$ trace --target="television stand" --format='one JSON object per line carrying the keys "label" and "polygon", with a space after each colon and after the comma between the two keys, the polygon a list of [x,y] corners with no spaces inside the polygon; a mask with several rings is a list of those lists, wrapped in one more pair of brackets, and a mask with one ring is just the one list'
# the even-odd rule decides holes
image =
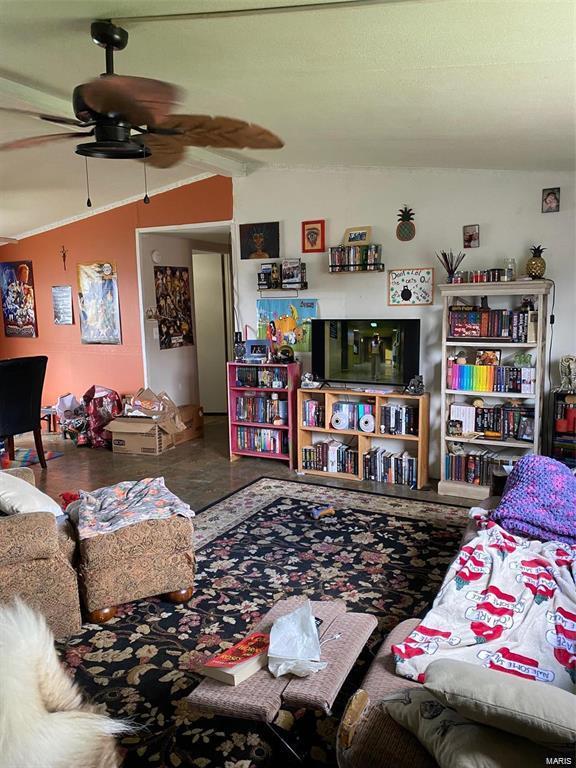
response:
{"label": "television stand", "polygon": [[[367,392],[345,388],[315,389],[300,389],[297,394],[298,473],[322,476],[329,474],[342,479],[361,480],[374,480],[380,484],[397,484],[419,489],[424,488],[428,483],[429,429],[429,394],[416,395],[400,392]],[[374,418],[374,429],[370,433],[359,429],[358,418],[351,418],[351,428],[334,428],[332,418],[338,403],[346,404],[349,413],[356,413],[355,405],[370,405]],[[315,401],[317,406],[307,405],[307,401]],[[335,462],[339,468],[334,471]]]}

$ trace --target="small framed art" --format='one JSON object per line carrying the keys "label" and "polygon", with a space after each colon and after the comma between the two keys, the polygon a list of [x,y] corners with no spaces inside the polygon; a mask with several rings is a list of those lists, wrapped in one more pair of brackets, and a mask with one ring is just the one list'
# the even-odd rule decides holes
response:
{"label": "small framed art", "polygon": [[560,208],[560,188],[548,188],[542,190],[542,213],[553,212],[559,212]]}
{"label": "small framed art", "polygon": [[488,366],[499,366],[501,362],[501,350],[484,350],[478,349],[476,352],[475,365]]}
{"label": "small framed art", "polygon": [[301,251],[304,253],[320,253],[326,251],[325,242],[325,220],[315,220],[313,221],[303,221],[301,227]]}
{"label": "small framed art", "polygon": [[366,245],[371,243],[372,228],[369,225],[364,227],[359,227],[347,228],[344,233],[343,244],[346,245]]}
{"label": "small framed art", "polygon": [[479,238],[479,225],[465,225],[463,228],[463,248],[474,248],[479,247],[480,243]]}

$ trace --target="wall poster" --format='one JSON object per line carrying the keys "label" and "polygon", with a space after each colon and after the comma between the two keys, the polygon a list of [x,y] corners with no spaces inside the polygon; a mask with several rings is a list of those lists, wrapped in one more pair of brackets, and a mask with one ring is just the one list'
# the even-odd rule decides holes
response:
{"label": "wall poster", "polygon": [[394,306],[411,305],[429,305],[433,303],[434,295],[434,268],[420,268],[390,269],[388,273],[389,287],[388,304]]}
{"label": "wall poster", "polygon": [[81,342],[88,344],[122,344],[121,334],[118,287],[117,280],[116,265],[110,262],[97,262],[90,264],[78,264],[78,298],[80,314]]}
{"label": "wall poster", "polygon": [[188,267],[168,266],[154,266],[154,272],[156,303],[160,346],[161,350],[193,345],[192,313],[190,285],[190,271]]}
{"label": "wall poster", "polygon": [[69,285],[52,286],[53,319],[55,325],[74,325],[72,295],[72,287]]}
{"label": "wall poster", "polygon": [[259,299],[257,303],[257,317],[258,339],[268,338],[269,323],[273,323],[277,345],[288,344],[293,347],[295,352],[309,352],[311,348],[311,320],[317,318],[318,310],[318,299]]}
{"label": "wall poster", "polygon": [[31,261],[0,263],[0,287],[4,332],[7,337],[21,337],[34,338],[38,336],[34,286],[33,270]]}

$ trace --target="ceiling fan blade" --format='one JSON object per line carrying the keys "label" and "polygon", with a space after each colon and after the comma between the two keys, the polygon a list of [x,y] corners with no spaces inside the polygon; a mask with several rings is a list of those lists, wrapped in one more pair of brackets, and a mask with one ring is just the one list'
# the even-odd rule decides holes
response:
{"label": "ceiling fan blade", "polygon": [[66,139],[77,139],[83,136],[93,136],[93,131],[89,132],[81,133],[74,133],[70,132],[30,137],[0,144],[0,151],[26,148],[49,143]]}
{"label": "ceiling fan blade", "polygon": [[270,131],[258,125],[248,123],[242,120],[226,117],[214,117],[202,115],[185,115],[173,114],[158,124],[158,128],[176,130],[181,134],[177,137],[184,145],[207,147],[241,149],[245,148],[260,149],[278,149],[285,145],[283,141]]}
{"label": "ceiling fan blade", "polygon": [[133,140],[144,144],[151,150],[152,154],[146,159],[146,163],[152,167],[161,168],[168,168],[173,166],[182,160],[185,152],[185,147],[181,140],[181,136],[164,135],[151,133],[147,133],[137,137],[133,137]]}
{"label": "ceiling fan blade", "polygon": [[55,116],[29,110],[18,109],[14,108],[0,107],[0,111],[5,113],[30,116],[31,117],[58,124],[68,125],[78,127],[86,127],[87,124],[75,119],[62,116]]}
{"label": "ceiling fan blade", "polygon": [[87,106],[94,111],[101,114],[119,114],[133,125],[153,125],[162,121],[170,114],[180,95],[180,89],[173,85],[162,81],[146,78],[114,75],[101,77],[81,86],[81,96]]}

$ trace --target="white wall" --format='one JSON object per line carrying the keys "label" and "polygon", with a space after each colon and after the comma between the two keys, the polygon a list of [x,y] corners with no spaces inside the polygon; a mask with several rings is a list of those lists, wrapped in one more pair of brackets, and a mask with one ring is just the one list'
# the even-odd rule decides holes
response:
{"label": "white wall", "polygon": [[216,253],[204,253],[193,251],[192,258],[194,285],[195,326],[200,402],[207,413],[227,413],[226,360],[226,332],[224,310],[222,266],[222,256]]}
{"label": "white wall", "polygon": [[[281,257],[300,256],[300,222],[323,217],[327,222],[327,245],[339,244],[346,227],[372,225],[373,242],[382,243],[386,267],[435,266],[437,282],[444,282],[444,274],[434,254],[441,249],[462,249],[462,225],[480,224],[480,248],[467,250],[461,269],[502,267],[507,257],[515,256],[518,266],[524,268],[530,244],[541,243],[547,247],[547,275],[557,283],[556,320],[553,353],[553,375],[555,379],[558,357],[576,351],[575,331],[576,299],[574,181],[571,173],[456,170],[351,169],[347,170],[263,170],[246,177],[234,179],[234,219],[237,224],[280,220]],[[437,477],[439,444],[440,336],[441,311],[437,294],[434,307],[392,308],[387,306],[387,273],[329,274],[326,254],[305,255],[309,289],[303,296],[319,299],[319,316],[325,318],[402,317],[421,318],[421,368],[427,389],[432,393],[432,422],[431,449],[432,471]],[[255,326],[258,261],[240,261],[237,245],[234,249],[239,326]],[[407,244],[396,240],[397,209],[406,204],[415,210],[416,238]],[[541,214],[541,189],[555,186],[561,187],[561,212]]]}
{"label": "white wall", "polygon": [[[199,403],[196,346],[192,345],[168,350],[161,350],[159,344],[158,325],[156,321],[144,321],[144,340],[143,347],[147,385],[155,392],[165,391],[177,405]],[[144,308],[156,306],[154,279],[154,264],[151,258],[152,250],[158,250],[161,258],[159,266],[185,266],[190,269],[191,287],[191,297],[193,302],[193,279],[190,241],[184,238],[157,234],[141,234],[139,254],[143,302]],[[194,317],[194,306],[192,312]]]}

